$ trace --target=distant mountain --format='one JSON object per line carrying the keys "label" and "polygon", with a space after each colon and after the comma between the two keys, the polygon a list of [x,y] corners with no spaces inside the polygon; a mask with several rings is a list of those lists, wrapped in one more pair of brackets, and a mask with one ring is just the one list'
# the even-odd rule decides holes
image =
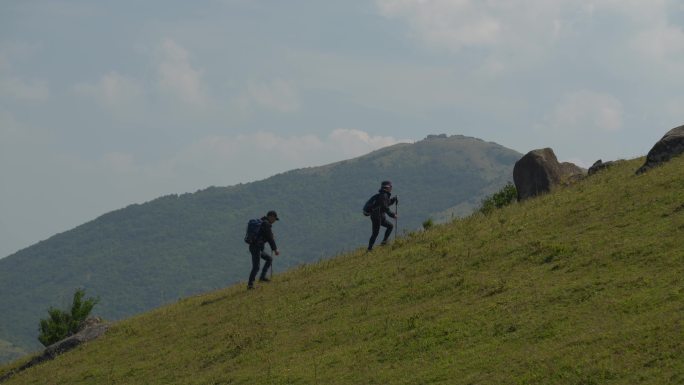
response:
{"label": "distant mountain", "polygon": [[13,359],[24,355],[30,353],[14,345],[9,342],[0,339],[0,362],[7,362]]}
{"label": "distant mountain", "polygon": [[102,299],[93,312],[108,319],[116,319],[138,313],[182,297],[222,287],[246,279],[251,263],[243,238],[247,219],[264,215],[267,210],[276,209],[282,219],[273,226],[282,255],[276,258],[274,268],[276,273],[297,265],[325,258],[365,245],[370,234],[370,221],[360,213],[366,199],[376,192],[382,179],[392,180],[399,199],[399,232],[417,229],[426,218],[443,219],[469,213],[477,206],[482,198],[498,190],[511,179],[513,164],[522,155],[497,144],[468,137],[439,135],[411,144],[399,144],[378,150],[364,156],[323,166],[290,171],[256,182],[228,187],[212,187],[193,193],[165,196],[143,204],[136,204],[106,214],[92,221],[38,243],[0,260],[0,338],[28,350],[39,348],[37,330],[39,318],[45,317],[49,306],[67,307],[76,287],[85,288],[88,296],[98,296]]}

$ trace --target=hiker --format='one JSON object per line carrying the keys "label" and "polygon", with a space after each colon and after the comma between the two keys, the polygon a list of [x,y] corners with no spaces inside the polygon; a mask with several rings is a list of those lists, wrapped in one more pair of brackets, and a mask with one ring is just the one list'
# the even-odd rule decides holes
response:
{"label": "hiker", "polygon": [[[272,224],[279,219],[277,213],[272,210],[258,221],[252,220],[248,226],[248,233],[244,241],[249,242],[249,248],[252,258],[252,269],[249,276],[248,285],[248,289],[253,289],[255,279],[260,267],[260,258],[266,261],[262,270],[259,281],[262,282],[267,282],[271,281],[266,276],[267,271],[271,267],[273,260],[272,256],[268,254],[264,251],[266,242],[268,243],[273,253],[277,256],[280,254],[275,242],[272,230]],[[251,230],[252,222],[255,222],[255,230]]]}
{"label": "hiker", "polygon": [[390,235],[394,227],[391,222],[388,221],[385,215],[386,214],[392,218],[396,218],[399,216],[390,211],[390,206],[398,202],[397,197],[391,197],[392,185],[390,181],[382,181],[380,191],[370,200],[370,210],[368,211],[372,224],[372,234],[369,241],[368,247],[368,251],[372,251],[375,242],[380,230],[381,226],[386,228],[386,230],[381,245],[386,245]]}

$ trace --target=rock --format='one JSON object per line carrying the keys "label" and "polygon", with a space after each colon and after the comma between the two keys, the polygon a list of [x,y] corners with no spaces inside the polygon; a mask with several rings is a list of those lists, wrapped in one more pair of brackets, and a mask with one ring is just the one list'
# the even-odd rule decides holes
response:
{"label": "rock", "polygon": [[427,135],[426,140],[433,139],[444,139],[448,138],[446,134],[439,134],[437,135],[433,134],[429,134],[431,135]]}
{"label": "rock", "polygon": [[586,170],[570,162],[560,162],[561,172],[561,184],[572,184],[576,182],[585,178],[586,174]]}
{"label": "rock", "polygon": [[513,177],[517,192],[519,201],[545,193],[550,191],[553,186],[572,183],[584,177],[585,170],[569,162],[559,163],[552,148],[536,149],[529,152],[514,164]]}
{"label": "rock", "polygon": [[646,161],[636,172],[636,174],[640,174],[654,167],[670,160],[671,158],[681,154],[684,152],[684,125],[672,129],[665,134],[652,148],[647,154]]}
{"label": "rock", "polygon": [[36,365],[48,360],[54,359],[57,355],[62,354],[84,343],[95,339],[103,335],[108,329],[110,325],[107,323],[103,323],[101,318],[97,317],[88,319],[84,322],[85,328],[75,334],[53,344],[47,347],[40,355],[36,356],[27,363],[16,369],[7,373],[0,378],[0,382],[5,381],[15,374]]}
{"label": "rock", "polygon": [[81,331],[91,326],[92,326],[103,323],[103,319],[100,317],[97,316],[93,317],[89,317],[79,325],[79,330]]}
{"label": "rock", "polygon": [[83,343],[96,339],[105,333],[109,327],[109,324],[105,323],[91,323],[91,324],[75,334],[47,347],[44,352],[51,358],[70,350]]}
{"label": "rock", "polygon": [[588,175],[592,175],[601,170],[608,168],[614,164],[616,162],[610,161],[604,163],[601,159],[598,159],[588,170]]}

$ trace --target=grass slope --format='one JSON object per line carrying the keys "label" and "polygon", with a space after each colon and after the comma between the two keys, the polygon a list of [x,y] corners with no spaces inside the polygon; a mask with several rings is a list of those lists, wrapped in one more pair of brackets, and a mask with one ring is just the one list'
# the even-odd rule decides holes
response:
{"label": "grass slope", "polygon": [[[360,213],[362,205],[378,188],[382,179],[391,179],[401,199],[401,229],[416,230],[428,216],[456,207],[456,215],[470,213],[467,209],[489,194],[501,188],[510,178],[514,163],[522,155],[495,143],[458,135],[393,145],[360,157],[323,166],[289,171],[260,181],[227,187],[213,187],[191,194],[171,195],[111,212],[71,230],[64,232],[0,260],[0,309],[12,309],[0,313],[0,338],[28,351],[39,348],[36,329],[40,319],[46,317],[49,306],[68,307],[76,288],[84,288],[90,296],[102,298],[96,311],[107,319],[122,319],[192,295],[217,289],[246,279],[251,260],[243,239],[247,220],[261,216],[269,209],[276,209],[282,220],[273,228],[284,255],[277,267],[279,271],[355,249],[368,241],[371,222]],[[0,359],[4,353],[0,344]]]}
{"label": "grass slope", "polygon": [[681,240],[684,233],[684,157],[640,176],[633,175],[641,160],[626,161],[577,185],[497,211],[488,216],[476,215],[409,236],[371,254],[357,251],[278,275],[273,283],[248,292],[243,284],[187,299],[116,324],[105,337],[14,377],[7,384],[531,384],[684,384],[684,253]]}

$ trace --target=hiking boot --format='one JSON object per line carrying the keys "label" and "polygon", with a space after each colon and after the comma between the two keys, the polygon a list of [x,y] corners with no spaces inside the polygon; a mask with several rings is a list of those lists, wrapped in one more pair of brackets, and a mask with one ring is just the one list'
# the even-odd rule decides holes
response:
{"label": "hiking boot", "polygon": [[247,289],[248,290],[253,290],[254,288],[253,284],[248,284]]}
{"label": "hiking boot", "polygon": [[261,282],[270,282],[270,279],[269,279],[265,277],[262,277],[258,280]]}
{"label": "hiking boot", "polygon": [[388,244],[388,241],[387,240],[383,240],[380,244],[382,246],[384,246]]}

